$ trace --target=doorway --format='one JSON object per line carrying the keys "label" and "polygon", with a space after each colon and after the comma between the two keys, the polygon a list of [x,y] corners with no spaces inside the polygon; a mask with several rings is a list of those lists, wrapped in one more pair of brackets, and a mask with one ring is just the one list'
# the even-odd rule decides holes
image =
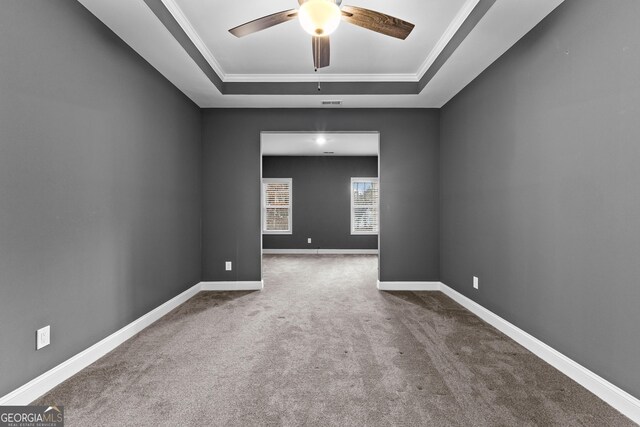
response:
{"label": "doorway", "polygon": [[359,255],[377,256],[377,275],[379,279],[380,207],[380,137],[378,132],[261,132],[261,254],[263,277],[264,273],[264,257],[272,255]]}

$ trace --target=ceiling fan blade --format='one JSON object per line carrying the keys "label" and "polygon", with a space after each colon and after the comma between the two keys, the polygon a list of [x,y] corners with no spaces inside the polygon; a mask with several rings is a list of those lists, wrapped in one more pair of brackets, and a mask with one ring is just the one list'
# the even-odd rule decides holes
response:
{"label": "ceiling fan blade", "polygon": [[342,7],[342,16],[343,20],[349,23],[386,35],[404,40],[410,34],[415,25],[402,20],[382,13],[367,9],[358,7],[346,5]]}
{"label": "ceiling fan blade", "polygon": [[271,27],[288,21],[294,19],[297,15],[297,9],[291,9],[289,10],[279,12],[259,18],[233,28],[228,31],[236,37],[242,37]]}
{"label": "ceiling fan blade", "polygon": [[312,42],[314,65],[315,69],[326,67],[330,65],[330,40],[328,36],[318,37],[312,37]]}

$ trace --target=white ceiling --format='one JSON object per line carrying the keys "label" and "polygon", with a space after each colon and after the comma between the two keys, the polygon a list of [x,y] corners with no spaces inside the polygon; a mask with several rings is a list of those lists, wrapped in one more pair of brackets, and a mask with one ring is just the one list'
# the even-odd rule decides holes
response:
{"label": "white ceiling", "polygon": [[323,133],[303,132],[261,132],[262,154],[266,156],[363,156],[378,156],[379,134],[375,132],[356,133],[352,132],[327,132]]}
{"label": "white ceiling", "polygon": [[[298,7],[298,0],[243,0],[243,7],[238,7],[238,3],[230,1],[226,7],[218,1],[169,0],[165,4],[174,1],[216,60],[227,79],[245,75],[302,74],[314,75],[310,36],[302,29],[297,19],[238,39],[229,33],[228,29],[268,14]],[[386,0],[345,0],[346,3],[364,7],[392,15],[416,24],[415,28],[405,41],[386,36],[343,22],[331,37],[331,66],[318,71],[323,74],[354,74],[358,75],[381,74],[405,74],[414,78],[442,35],[466,3],[477,3],[473,0],[427,0],[390,2]]]}
{"label": "white ceiling", "polygon": [[[311,57],[310,41],[297,22],[293,21],[238,39],[227,33],[229,28],[269,13],[295,7],[296,0],[244,0],[241,8],[238,2],[223,2],[219,0],[161,0],[224,82],[325,81],[418,81],[473,9],[479,0],[407,0],[400,2],[385,2],[381,0],[345,0],[346,3],[381,11],[417,24],[414,32],[404,42],[343,23],[332,38],[332,65],[316,74],[310,69]],[[405,107],[441,107],[564,0],[497,0],[487,13],[419,95],[223,95],[176,40],[143,0],[78,0],[200,107],[321,107],[322,99],[341,99],[346,108]]]}

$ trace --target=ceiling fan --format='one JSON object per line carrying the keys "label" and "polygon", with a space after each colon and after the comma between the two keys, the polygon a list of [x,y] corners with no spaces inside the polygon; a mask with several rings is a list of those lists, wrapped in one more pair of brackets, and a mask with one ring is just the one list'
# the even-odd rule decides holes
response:
{"label": "ceiling fan", "polygon": [[336,30],[342,20],[351,24],[376,32],[403,40],[409,35],[415,25],[402,20],[382,13],[367,9],[353,6],[341,5],[342,0],[298,0],[300,8],[287,10],[262,17],[230,29],[230,33],[237,37],[242,37],[294,19],[298,18],[304,30],[313,36],[312,41],[312,50],[315,70],[329,66],[330,62],[330,44],[329,35]]}

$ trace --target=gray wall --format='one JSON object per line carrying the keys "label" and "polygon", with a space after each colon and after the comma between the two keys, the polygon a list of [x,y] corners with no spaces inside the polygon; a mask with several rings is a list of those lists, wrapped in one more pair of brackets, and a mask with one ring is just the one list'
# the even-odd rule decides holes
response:
{"label": "gray wall", "polygon": [[[601,1],[597,0],[568,0],[442,109],[441,129],[441,216],[442,220],[441,269],[442,281],[631,393],[640,398],[640,284],[640,165],[640,6],[636,0]],[[472,274],[480,277],[480,291],[472,290]]]}
{"label": "gray wall", "polygon": [[[200,192],[201,117],[200,110],[76,1],[3,1],[0,24],[0,395],[3,395],[81,351],[200,281]],[[52,345],[35,352],[35,329],[51,324]]]}
{"label": "gray wall", "polygon": [[[421,281],[439,280],[438,142],[439,138],[439,111],[430,109],[207,109],[203,113],[203,188],[203,281],[231,280],[253,281],[261,279],[260,240],[260,131],[380,131],[380,156],[381,205],[380,266],[381,281]],[[234,270],[230,272],[223,271],[226,260],[234,262]],[[221,200],[228,208],[221,208]]]}
{"label": "gray wall", "polygon": [[[378,158],[373,156],[366,157],[350,156],[265,156],[262,163],[263,167],[262,176],[266,178],[293,178],[293,190],[292,235],[277,235],[267,234],[263,235],[263,249],[378,249],[378,235],[351,235],[351,177],[378,177]],[[312,244],[307,243],[308,237],[312,237]]]}

